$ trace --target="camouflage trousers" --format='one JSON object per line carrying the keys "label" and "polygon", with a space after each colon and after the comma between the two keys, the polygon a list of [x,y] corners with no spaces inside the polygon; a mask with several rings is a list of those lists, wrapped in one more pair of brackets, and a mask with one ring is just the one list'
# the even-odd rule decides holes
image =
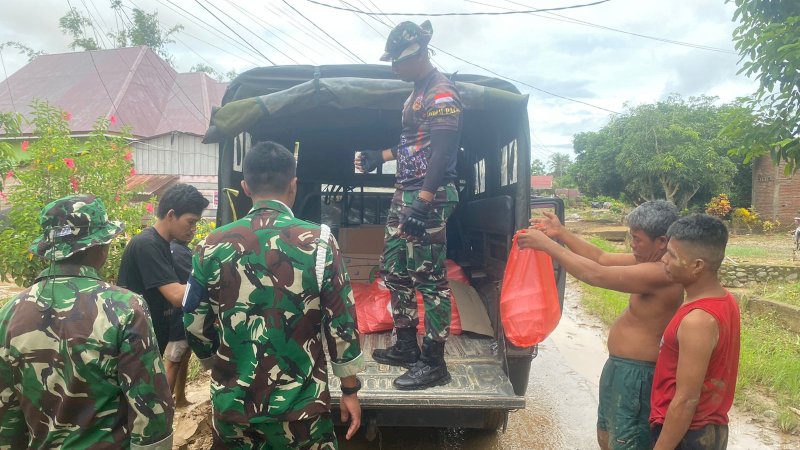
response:
{"label": "camouflage trousers", "polygon": [[300,450],[337,450],[338,446],[333,424],[329,414],[325,414],[310,419],[288,422],[278,422],[251,424],[246,425],[219,421],[215,416],[213,420],[213,437],[214,443],[211,449],[248,450],[254,449],[267,450],[281,450],[285,449]]}
{"label": "camouflage trousers", "polygon": [[405,209],[417,198],[419,191],[395,191],[389,211],[385,233],[384,251],[381,260],[381,274],[390,293],[395,328],[416,328],[419,322],[415,289],[421,293],[425,310],[425,339],[445,342],[450,330],[451,311],[450,290],[446,275],[446,223],[458,203],[458,193],[453,183],[439,188],[435,194],[426,225],[427,232],[421,242],[409,242],[399,237],[399,226]]}

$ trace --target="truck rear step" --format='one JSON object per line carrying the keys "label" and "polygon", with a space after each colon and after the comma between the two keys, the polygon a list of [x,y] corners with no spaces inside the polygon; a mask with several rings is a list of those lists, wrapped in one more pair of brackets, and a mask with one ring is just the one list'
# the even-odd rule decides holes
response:
{"label": "truck rear step", "polygon": [[[362,408],[367,409],[413,409],[418,408],[451,409],[455,408],[513,410],[525,408],[525,398],[514,394],[512,386],[502,367],[501,358],[492,351],[493,339],[468,337],[464,335],[450,336],[445,347],[445,357],[452,380],[448,385],[417,391],[399,391],[393,388],[392,381],[405,372],[404,368],[379,364],[371,359],[372,349],[387,347],[391,342],[390,332],[361,335],[361,341],[363,354],[367,361],[365,370],[359,376],[362,381],[362,389],[358,395]],[[329,367],[330,390],[333,404],[337,407],[341,396],[339,379],[333,376]]]}

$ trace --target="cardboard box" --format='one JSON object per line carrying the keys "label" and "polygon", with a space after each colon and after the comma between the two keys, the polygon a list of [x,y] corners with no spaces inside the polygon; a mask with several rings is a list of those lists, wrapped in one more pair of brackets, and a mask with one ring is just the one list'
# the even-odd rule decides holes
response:
{"label": "cardboard box", "polygon": [[339,229],[337,238],[340,251],[346,254],[364,254],[379,255],[383,253],[384,231],[385,227],[382,225],[362,225],[357,227],[343,228]]}
{"label": "cardboard box", "polygon": [[351,281],[366,282],[370,282],[370,276],[374,273],[374,279],[381,278],[378,272],[379,268],[379,261],[380,255],[376,254],[343,254],[343,259],[350,277]]}

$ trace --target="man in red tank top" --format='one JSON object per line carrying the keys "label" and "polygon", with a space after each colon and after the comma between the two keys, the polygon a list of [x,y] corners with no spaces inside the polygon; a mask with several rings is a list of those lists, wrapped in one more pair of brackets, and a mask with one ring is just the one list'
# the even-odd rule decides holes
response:
{"label": "man in red tank top", "polygon": [[728,413],[733,401],[739,361],[740,339],[740,312],[735,299],[720,283],[717,273],[724,257],[728,236],[727,230],[720,220],[704,214],[697,214],[679,219],[669,228],[667,252],[662,258],[668,278],[685,286],[686,299],[665,330],[659,355],[657,359],[651,396],[651,434],[654,448],[659,450],[688,449],[726,449],[728,433]]}

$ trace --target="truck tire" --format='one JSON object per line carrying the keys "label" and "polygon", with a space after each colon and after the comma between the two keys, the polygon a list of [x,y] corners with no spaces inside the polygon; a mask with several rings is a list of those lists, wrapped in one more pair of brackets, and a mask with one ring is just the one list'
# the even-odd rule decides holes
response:
{"label": "truck tire", "polygon": [[488,431],[505,431],[508,419],[509,413],[507,410],[491,410],[486,413],[483,427],[480,429]]}

